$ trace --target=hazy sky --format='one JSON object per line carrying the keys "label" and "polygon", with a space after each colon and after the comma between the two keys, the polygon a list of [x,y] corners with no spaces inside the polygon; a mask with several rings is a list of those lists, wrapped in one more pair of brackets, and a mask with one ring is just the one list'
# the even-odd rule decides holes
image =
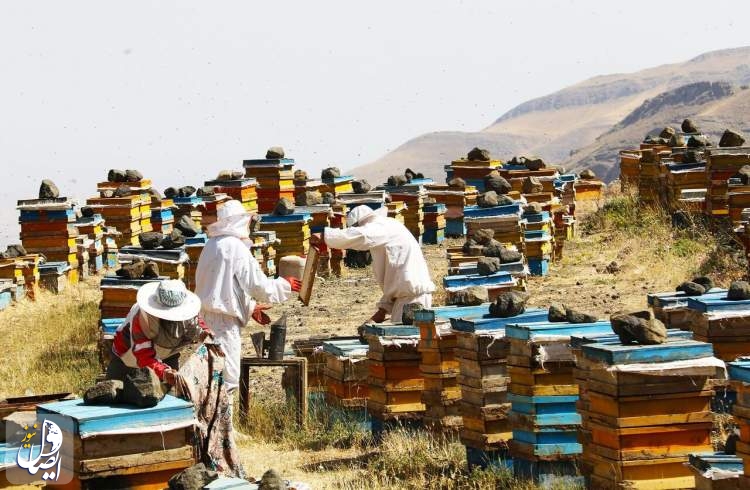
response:
{"label": "hazy sky", "polygon": [[678,7],[652,2],[515,1],[241,2],[162,1],[158,2],[56,1],[0,2],[0,159],[6,184],[0,187],[0,246],[17,234],[15,199],[35,197],[41,178],[54,178],[63,193],[83,198],[90,196],[111,167],[139,169],[161,189],[169,185],[200,184],[223,168],[240,168],[243,158],[262,157],[267,147],[281,144],[300,166],[315,174],[330,163],[346,168],[374,160],[410,138],[431,130],[480,130],[514,105],[595,75],[632,71],[664,63],[683,61],[706,51],[750,44],[746,23],[750,2],[680,2]]}

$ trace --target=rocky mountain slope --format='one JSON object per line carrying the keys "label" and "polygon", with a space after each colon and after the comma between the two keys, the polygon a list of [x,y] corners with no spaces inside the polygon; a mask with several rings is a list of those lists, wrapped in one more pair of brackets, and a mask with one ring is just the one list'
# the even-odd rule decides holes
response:
{"label": "rocky mountain slope", "polygon": [[[740,110],[731,104],[724,105],[722,114],[712,112],[709,107],[725,99],[742,98],[741,86],[750,83],[750,46],[707,53],[682,63],[668,64],[631,73],[595,77],[548,95],[525,102],[512,109],[481,131],[471,133],[446,131],[426,134],[411,139],[378,160],[356,168],[351,172],[379,183],[398,170],[410,167],[436,179],[443,180],[443,166],[475,146],[483,146],[503,160],[520,153],[539,155],[551,163],[560,163],[576,169],[588,164],[610,180],[617,160],[611,158],[619,147],[635,144],[643,138],[642,129],[663,120],[668,121],[688,115],[697,116],[706,111],[712,114],[704,124],[708,132],[721,131],[720,125],[730,123],[739,129],[747,125]],[[719,85],[693,85],[699,82],[726,82]],[[670,114],[670,108],[680,108],[680,114]]]}

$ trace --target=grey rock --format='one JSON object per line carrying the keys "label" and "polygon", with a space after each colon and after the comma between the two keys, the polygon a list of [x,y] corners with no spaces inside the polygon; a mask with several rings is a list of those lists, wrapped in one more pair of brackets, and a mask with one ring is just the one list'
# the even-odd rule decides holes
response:
{"label": "grey rock", "polygon": [[274,147],[269,148],[266,153],[266,159],[282,159],[285,157],[285,153],[283,148],[279,146],[272,146]]}
{"label": "grey rock", "polygon": [[144,368],[132,369],[125,377],[123,385],[122,399],[123,403],[134,405],[142,408],[153,407],[164,397],[160,380],[153,370],[145,367]]}
{"label": "grey rock", "polygon": [[537,202],[532,202],[527,204],[524,208],[524,214],[539,214],[543,212],[543,207],[541,203]]}
{"label": "grey rock", "polygon": [[700,285],[703,286],[706,291],[708,291],[714,287],[714,286],[713,282],[711,278],[707,276],[700,276],[693,278],[692,282]]}
{"label": "grey rock", "polygon": [[117,182],[119,183],[127,181],[126,171],[118,169],[109,169],[107,180],[110,182]]}
{"label": "grey rock", "polygon": [[38,195],[40,199],[54,199],[59,197],[59,190],[54,182],[48,179],[44,179],[41,183]]}
{"label": "grey rock", "polygon": [[529,176],[524,179],[523,184],[523,193],[526,194],[540,193],[543,192],[543,185],[537,177]]}
{"label": "grey rock", "polygon": [[326,192],[322,194],[322,203],[325,204],[333,204],[335,201],[335,197],[333,193],[329,192]]}
{"label": "grey rock", "polygon": [[548,311],[548,322],[567,322],[567,318],[566,307],[561,304],[552,304]]}
{"label": "grey rock", "polygon": [[368,192],[373,188],[366,180],[362,179],[352,181],[353,192],[357,194],[363,194]]}
{"label": "grey rock", "polygon": [[163,199],[163,198],[162,194],[156,189],[157,188],[151,187],[148,191],[151,197],[156,199],[159,200]]}
{"label": "grey rock", "polygon": [[131,195],[131,191],[130,187],[124,184],[121,184],[114,192],[114,197],[126,197]]}
{"label": "grey rock", "polygon": [[728,436],[725,442],[724,447],[724,454],[731,455],[736,454],[737,444],[740,440],[740,436],[735,432],[731,432]]}
{"label": "grey rock", "polygon": [[159,271],[158,264],[153,261],[149,261],[144,264],[144,267],[142,277],[144,279],[155,279],[159,277]]}
{"label": "grey rock", "polygon": [[743,165],[745,166],[741,167],[737,174],[740,179],[742,184],[747,186],[750,182],[750,165]]}
{"label": "grey rock", "polygon": [[169,187],[164,190],[164,194],[165,198],[170,199],[172,199],[178,196],[178,192],[176,188],[174,187]]}
{"label": "grey rock", "polygon": [[592,323],[597,321],[597,317],[594,315],[588,314],[575,309],[566,307],[566,318],[569,323],[577,324],[584,323]]}
{"label": "grey rock", "polygon": [[498,206],[499,202],[497,193],[494,191],[488,191],[481,194],[477,197],[477,205],[482,208],[486,208]]}
{"label": "grey rock", "polygon": [[300,193],[295,196],[295,204],[298,206],[311,206],[323,203],[322,202],[322,196],[320,192],[316,191],[305,191],[304,193]]}
{"label": "grey rock", "polygon": [[168,484],[169,490],[200,490],[210,483],[217,479],[219,476],[217,472],[207,468],[204,463],[198,463],[174,475],[169,479]]}
{"label": "grey rock", "polygon": [[691,120],[686,118],[687,119],[684,119],[681,125],[681,128],[684,133],[696,133],[700,132],[699,130],[694,124]]}
{"label": "grey rock", "polygon": [[114,197],[114,191],[110,189],[105,189],[100,191],[100,197],[103,198],[110,198]]}
{"label": "grey rock", "polygon": [[448,183],[449,187],[454,188],[461,189],[465,189],[466,187],[466,183],[463,178],[457,177],[456,178],[452,178]]}
{"label": "grey rock", "polygon": [[387,180],[387,185],[389,186],[396,187],[405,185],[408,183],[408,179],[403,175],[391,175]]}
{"label": "grey rock", "polygon": [[482,257],[478,259],[477,266],[477,271],[479,275],[485,276],[490,275],[499,271],[501,266],[501,262],[499,258],[495,257]]}
{"label": "grey rock", "polygon": [[511,250],[504,246],[499,242],[493,240],[489,245],[484,248],[483,255],[489,257],[498,257],[503,264],[517,262],[523,259],[523,254],[517,251]]}
{"label": "grey rock", "polygon": [[483,247],[477,243],[475,239],[470,238],[465,241],[462,247],[462,251],[467,255],[471,256],[482,255]]}
{"label": "grey rock", "polygon": [[133,169],[129,169],[125,171],[126,175],[126,180],[129,182],[137,182],[143,179],[143,176],[141,172],[137,170]]}
{"label": "grey rock", "polygon": [[628,315],[613,315],[610,319],[613,330],[618,336],[623,344],[628,344],[637,343],[643,345],[651,345],[664,343],[667,338],[667,333],[666,328],[662,322],[655,318],[645,319],[634,314]]}
{"label": "grey rock", "polygon": [[528,294],[516,291],[503,292],[495,299],[494,303],[490,304],[489,313],[491,317],[504,318],[516,316],[524,312],[526,303],[529,298]]}
{"label": "grey rock", "polygon": [[525,161],[525,165],[529,170],[536,171],[541,169],[546,168],[546,164],[541,158],[537,157],[526,157]]}
{"label": "grey rock", "polygon": [[186,242],[184,234],[178,229],[174,228],[168,235],[165,235],[161,243],[162,247],[165,249],[175,249],[185,245]]}
{"label": "grey rock", "polygon": [[686,143],[684,136],[681,134],[674,134],[669,138],[668,145],[671,147],[683,147],[687,144]]}
{"label": "grey rock", "polygon": [[308,173],[305,170],[299,169],[294,172],[293,180],[296,182],[302,183],[306,183],[309,179]]}
{"label": "grey rock", "polygon": [[202,186],[196,191],[196,195],[200,197],[205,197],[214,196],[216,193],[214,187],[210,186]]}
{"label": "grey rock", "polygon": [[667,145],[669,141],[668,139],[662,138],[658,136],[649,135],[648,134],[644,140],[644,143],[648,144],[661,145]]}
{"label": "grey rock", "polygon": [[485,149],[481,149],[477,147],[475,147],[467,153],[467,159],[471,161],[491,161],[491,156],[489,151]]}
{"label": "grey rock", "polygon": [[687,143],[687,147],[692,148],[701,148],[705,147],[712,146],[710,141],[707,136],[703,135],[694,135],[690,137]]}
{"label": "grey rock", "polygon": [[341,173],[339,168],[335,167],[328,167],[321,172],[321,179],[326,180],[333,179],[341,176]]}
{"label": "grey rock", "polygon": [[487,190],[495,191],[499,195],[503,195],[508,193],[512,190],[512,186],[506,179],[501,176],[499,172],[493,170],[484,178],[485,188]]}
{"label": "grey rock", "polygon": [[407,325],[413,325],[415,317],[415,312],[423,309],[422,305],[418,303],[411,303],[403,306],[402,319],[402,324]]}
{"label": "grey rock", "polygon": [[123,278],[128,279],[139,279],[143,276],[143,272],[145,267],[145,262],[141,259],[135,259],[131,263],[122,265],[121,268],[116,271],[116,275]]}
{"label": "grey rock", "polygon": [[721,138],[719,142],[719,147],[741,147],[745,142],[744,137],[739,133],[729,129],[726,129]]}
{"label": "grey rock", "polygon": [[457,291],[451,295],[451,304],[455,305],[470,306],[475,306],[480,305],[489,301],[488,292],[486,288],[478,286],[474,286]]}
{"label": "grey rock", "polygon": [[698,163],[698,152],[695,150],[686,150],[684,154],[683,153],[682,163]]}
{"label": "grey rock", "polygon": [[293,203],[289,199],[285,198],[281,198],[277,203],[274,209],[273,214],[278,216],[289,215],[294,213],[295,207]]}
{"label": "grey rock", "polygon": [[22,244],[12,244],[6,247],[5,258],[14,258],[21,257],[27,255],[27,252],[25,248]]}
{"label": "grey rock", "polygon": [[676,131],[671,127],[666,127],[660,132],[659,137],[667,139],[669,139],[676,134]]}
{"label": "grey rock", "polygon": [[732,300],[743,300],[750,299],[750,284],[745,281],[733,281],[730,286],[727,295],[727,299]]}
{"label": "grey rock", "polygon": [[287,487],[285,482],[281,478],[279,474],[273,469],[270,469],[264,473],[261,479],[260,483],[258,487],[259,490],[286,490]]}
{"label": "grey rock", "polygon": [[191,218],[186,215],[184,215],[178,219],[174,226],[176,230],[177,229],[186,237],[193,237],[202,232],[201,230]]}
{"label": "grey rock", "polygon": [[499,206],[511,205],[515,203],[513,199],[506,195],[499,195],[497,201]]}
{"label": "grey rock", "polygon": [[476,244],[485,246],[490,244],[489,243],[493,240],[495,232],[493,229],[479,229],[474,232],[472,238],[475,243]]}
{"label": "grey rock", "polygon": [[158,232],[144,232],[139,235],[139,241],[142,248],[147,250],[151,250],[159,247],[164,237],[162,233]]}
{"label": "grey rock", "polygon": [[410,169],[411,168],[407,168],[404,173],[404,175],[407,179],[407,180],[411,181],[418,177],[417,176],[418,174]]}
{"label": "grey rock", "polygon": [[195,192],[197,188],[187,185],[189,186],[184,186],[179,188],[177,192],[178,197],[182,197],[183,198],[192,196]]}
{"label": "grey rock", "polygon": [[682,291],[685,295],[690,296],[699,296],[705,294],[706,290],[702,285],[690,281],[686,281],[677,286],[676,291]]}
{"label": "grey rock", "polygon": [[591,180],[596,178],[595,174],[592,170],[588,169],[584,169],[579,175],[580,178],[584,180]]}
{"label": "grey rock", "polygon": [[89,405],[111,405],[119,402],[121,398],[123,390],[123,382],[119,380],[104,380],[87,389],[84,395],[84,404]]}

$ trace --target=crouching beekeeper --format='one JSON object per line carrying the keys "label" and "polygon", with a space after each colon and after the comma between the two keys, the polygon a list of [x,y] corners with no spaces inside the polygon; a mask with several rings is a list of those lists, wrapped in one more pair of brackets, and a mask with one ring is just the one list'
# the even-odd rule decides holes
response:
{"label": "crouching beekeeper", "polygon": [[383,291],[383,295],[377,304],[377,310],[369,320],[381,324],[389,314],[393,323],[401,323],[403,310],[405,305],[416,303],[425,308],[432,307],[432,294],[436,288],[430,277],[429,269],[419,244],[411,233],[403,224],[392,218],[386,216],[387,208],[383,207],[375,211],[363,204],[352,209],[347,216],[347,229],[325,228],[323,234],[311,236],[311,244],[316,247],[322,243],[333,249],[350,249],[362,251],[370,250],[375,278]]}
{"label": "crouching beekeeper", "polygon": [[250,250],[249,227],[251,216],[237,200],[229,200],[217,212],[217,221],[207,227],[209,238],[200,256],[196,272],[196,293],[201,300],[203,317],[214,333],[214,339],[222,348],[226,356],[225,365],[225,381],[230,392],[239,386],[241,351],[240,330],[251,318],[264,325],[270,323],[270,317],[263,311],[271,307],[267,303],[280,303],[290,298],[292,292],[299,291],[301,285],[298,279],[290,277],[273,279],[266,276]]}

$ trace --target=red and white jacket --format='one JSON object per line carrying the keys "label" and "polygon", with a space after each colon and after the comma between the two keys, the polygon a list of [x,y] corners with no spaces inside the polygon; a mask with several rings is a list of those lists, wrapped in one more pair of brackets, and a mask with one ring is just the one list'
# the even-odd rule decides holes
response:
{"label": "red and white jacket", "polygon": [[[124,321],[117,329],[114,337],[112,350],[114,354],[120,358],[127,367],[134,368],[149,367],[156,373],[159,379],[163,380],[164,373],[169,367],[160,359],[166,359],[180,351],[185,345],[172,349],[156,345],[146,334],[143,328],[140,308],[134,304]],[[200,316],[198,320],[200,326],[205,332],[209,332],[208,328]]]}

